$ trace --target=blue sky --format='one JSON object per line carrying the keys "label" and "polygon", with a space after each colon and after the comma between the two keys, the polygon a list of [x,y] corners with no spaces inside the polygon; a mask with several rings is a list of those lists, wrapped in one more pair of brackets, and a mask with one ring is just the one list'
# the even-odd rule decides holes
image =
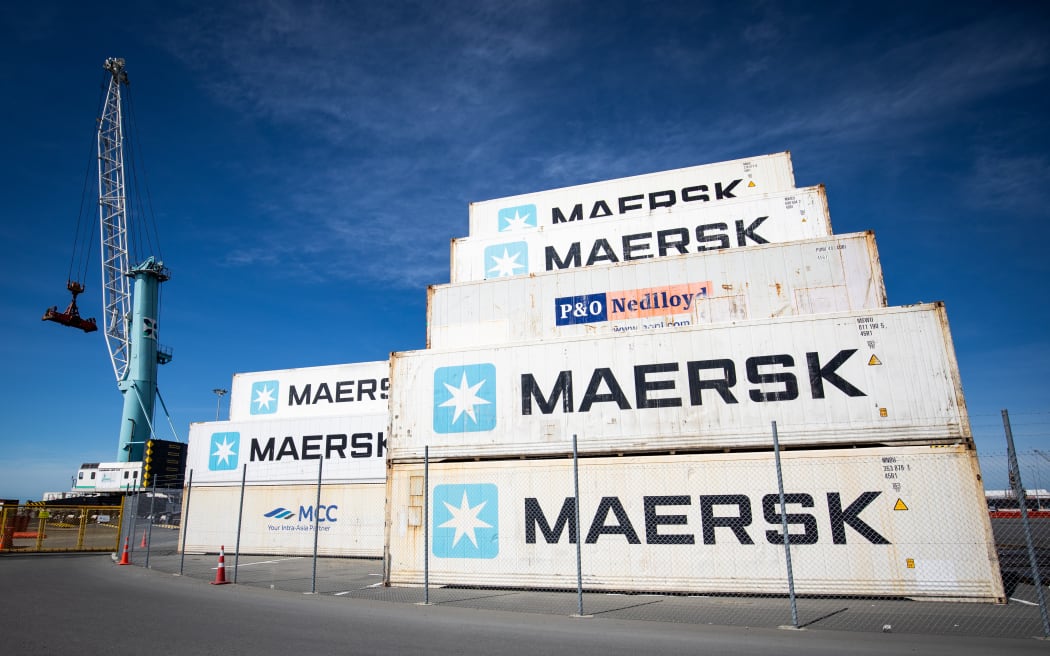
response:
{"label": "blue sky", "polygon": [[[3,85],[5,233],[0,253],[1,497],[38,498],[45,490],[65,490],[81,461],[115,461],[121,404],[103,339],[39,321],[45,307],[67,303],[66,281],[106,57],[125,57],[162,256],[174,275],[163,289],[160,336],[176,358],[160,372],[160,390],[183,440],[191,422],[215,419],[215,387],[228,387],[235,372],[376,360],[425,345],[425,285],[448,282],[448,239],[467,235],[468,202],[790,149],[798,186],[826,183],[834,232],[876,231],[890,304],[945,300],[974,430],[981,453],[1005,452],[999,409],[1009,408],[1019,449],[1050,449],[1047,224],[1050,201],[1050,8],[1038,2],[953,4],[925,3],[612,3],[555,1],[374,3],[273,0],[262,3],[110,3],[104,11],[89,3],[38,3],[2,10],[0,25]],[[101,314],[97,250],[80,305],[85,317]]]}

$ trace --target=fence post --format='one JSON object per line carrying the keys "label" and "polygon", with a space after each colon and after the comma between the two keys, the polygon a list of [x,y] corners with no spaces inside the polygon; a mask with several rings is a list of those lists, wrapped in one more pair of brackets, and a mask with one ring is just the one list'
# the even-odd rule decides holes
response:
{"label": "fence post", "polygon": [[1001,410],[1007,442],[1010,478],[1015,496],[1018,501],[1026,540],[1027,548],[1043,626],[1044,637],[1050,637],[1050,619],[1048,619],[1045,596],[1042,587],[1040,574],[1033,542],[1026,504],[1026,498],[1014,446],[1012,431],[1007,410]]}
{"label": "fence post", "polygon": [[577,434],[573,434],[573,461],[575,518],[576,548],[576,568],[577,580],[578,616],[584,617],[583,599],[582,592],[582,564],[581,547],[582,537],[580,531],[579,475],[578,470],[578,457]]}
{"label": "fence post", "polygon": [[424,445],[424,505],[423,509],[424,539],[424,604],[429,606],[429,515],[429,445]]}
{"label": "fence post", "polygon": [[[129,503],[125,505],[125,509],[130,506],[131,521],[130,526],[126,526],[127,532],[121,530],[117,532],[122,534],[127,538],[130,545],[128,550],[133,554],[135,550],[134,535],[137,529],[137,518],[139,502],[138,491],[133,496],[125,489],[125,498]],[[118,550],[119,548],[119,539],[118,541]]]}
{"label": "fence post", "polygon": [[789,533],[786,512],[786,506],[777,426],[776,421],[772,421],[772,433],[779,498],[782,529],[785,554],[790,603],[793,628],[798,628],[798,621],[797,606],[794,586]]}
{"label": "fence post", "polygon": [[125,522],[129,504],[127,495],[121,496],[121,502],[118,521],[118,530],[116,536],[116,543],[114,546],[115,555],[120,552],[120,538],[124,536],[124,530],[126,526]]}
{"label": "fence post", "polygon": [[151,551],[152,529],[155,510],[156,482],[156,477],[154,477],[152,483],[150,510],[149,520],[147,532],[145,568],[149,568],[150,555]]}
{"label": "fence post", "polygon": [[86,533],[88,514],[87,508],[81,506],[79,513],[78,528],[76,548],[78,549],[82,549],[84,544]]}
{"label": "fence post", "polygon": [[239,568],[240,543],[243,513],[243,509],[246,480],[246,473],[247,463],[242,464],[242,477],[240,497],[235,547],[235,557],[233,577],[233,583],[237,584],[237,579]]}
{"label": "fence post", "polygon": [[316,588],[317,562],[319,532],[321,491],[323,466],[324,458],[319,458],[318,477],[317,484],[316,501],[314,507],[315,521],[314,530],[313,553],[312,577],[311,594],[316,594]]}
{"label": "fence post", "polygon": [[189,474],[186,491],[185,505],[181,514],[185,517],[187,521],[181,521],[180,529],[182,540],[179,575],[183,575],[187,529],[192,488],[193,471],[191,467]]}
{"label": "fence post", "polygon": [[8,507],[4,506],[0,511],[0,552],[7,550],[12,548],[13,528],[10,535],[8,529],[8,515],[10,511]]}

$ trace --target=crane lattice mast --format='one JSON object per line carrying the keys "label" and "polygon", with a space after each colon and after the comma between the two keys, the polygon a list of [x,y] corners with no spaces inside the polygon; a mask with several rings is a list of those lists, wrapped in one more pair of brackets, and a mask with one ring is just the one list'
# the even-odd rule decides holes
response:
{"label": "crane lattice mast", "polygon": [[128,84],[124,58],[108,58],[103,67],[111,73],[106,100],[97,132],[99,201],[101,237],[104,333],[117,381],[121,381],[127,373],[129,353],[128,323],[131,310],[131,297],[127,243],[127,222],[123,146],[121,86]]}

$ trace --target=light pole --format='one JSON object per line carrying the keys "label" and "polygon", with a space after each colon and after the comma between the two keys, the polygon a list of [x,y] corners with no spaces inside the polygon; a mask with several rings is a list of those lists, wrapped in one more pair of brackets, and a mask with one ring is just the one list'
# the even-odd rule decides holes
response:
{"label": "light pole", "polygon": [[216,421],[220,420],[219,419],[220,407],[222,397],[228,393],[228,390],[219,388],[215,388],[217,389],[213,389],[213,393],[217,395],[216,417]]}

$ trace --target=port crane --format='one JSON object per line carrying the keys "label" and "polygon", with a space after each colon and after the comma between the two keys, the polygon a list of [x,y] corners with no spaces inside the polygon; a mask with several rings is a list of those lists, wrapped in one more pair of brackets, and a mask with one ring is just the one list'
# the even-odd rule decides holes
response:
{"label": "port crane", "polygon": [[[125,126],[126,102],[121,91],[129,86],[124,58],[105,59],[104,68],[109,74],[108,86],[100,117],[97,121],[98,197],[103,301],[102,316],[103,329],[118,388],[123,396],[123,410],[120,427],[117,462],[142,462],[146,441],[152,437],[158,365],[171,361],[171,351],[158,345],[159,285],[170,279],[170,273],[161,260],[150,254],[132,267],[128,249],[128,210],[125,167]],[[72,266],[67,288],[72,294],[72,301],[63,313],[55,306],[48,309],[42,319],[90,333],[98,329],[95,318],[82,319],[75,299],[86,289],[82,282],[72,278]]]}

